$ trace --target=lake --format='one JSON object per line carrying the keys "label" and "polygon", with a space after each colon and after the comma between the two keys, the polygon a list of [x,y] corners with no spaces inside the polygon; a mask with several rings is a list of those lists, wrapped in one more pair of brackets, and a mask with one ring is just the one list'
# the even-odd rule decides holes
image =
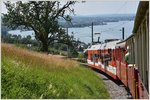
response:
{"label": "lake", "polygon": [[[97,35],[94,34],[94,41],[97,41],[99,36],[100,36],[100,41],[102,41],[106,39],[111,39],[115,38],[120,39],[122,38],[122,27],[124,27],[125,33],[125,38],[126,38],[132,34],[133,27],[134,25],[134,21],[121,21],[117,22],[108,22],[107,25],[97,25],[93,26],[93,33],[101,33]],[[84,27],[80,28],[70,28],[68,29],[69,35],[71,35],[73,31],[73,34],[77,41],[77,39],[78,39],[83,42],[87,43],[91,43],[91,27]],[[7,33],[14,34],[19,35],[19,33],[22,37],[26,37],[27,35],[31,35],[32,39],[34,39],[34,32],[32,31],[28,31],[12,30],[14,31],[10,31]]]}

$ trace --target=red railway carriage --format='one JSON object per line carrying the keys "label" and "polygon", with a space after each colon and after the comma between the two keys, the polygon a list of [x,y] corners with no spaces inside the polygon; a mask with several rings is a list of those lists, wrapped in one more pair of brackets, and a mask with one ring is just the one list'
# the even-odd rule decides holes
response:
{"label": "red railway carriage", "polygon": [[[149,97],[149,48],[149,2],[147,1],[140,1],[136,16],[133,30],[133,34],[123,41],[114,39],[109,39],[104,43],[93,45],[89,48],[87,49],[88,57],[87,61],[90,66],[94,68],[98,69],[104,72],[113,78],[122,81],[122,82],[130,91],[130,92],[135,99],[148,99]],[[125,55],[128,54],[128,62],[125,61]]]}
{"label": "red railway carriage", "polygon": [[[98,69],[104,72],[113,78],[117,80],[119,80],[128,88],[129,88],[131,95],[132,93],[133,98],[149,98],[148,93],[141,79],[138,67],[135,64],[135,39],[134,35],[132,35],[123,41],[117,40],[112,41],[101,44],[92,45],[91,47],[87,49],[88,57],[87,61],[89,65],[90,66],[94,68]],[[130,54],[128,64],[125,60],[125,55],[127,52],[127,47],[129,48],[128,51]]]}
{"label": "red railway carriage", "polygon": [[108,42],[107,43],[108,39],[105,43],[93,45],[89,48],[87,49],[88,57],[87,61],[89,65],[102,71],[106,73],[115,79],[117,79],[116,72],[116,62],[115,58],[116,60],[115,53],[115,46],[117,42],[121,42],[119,41],[121,40],[115,39],[111,40],[111,41],[109,40],[111,42]]}

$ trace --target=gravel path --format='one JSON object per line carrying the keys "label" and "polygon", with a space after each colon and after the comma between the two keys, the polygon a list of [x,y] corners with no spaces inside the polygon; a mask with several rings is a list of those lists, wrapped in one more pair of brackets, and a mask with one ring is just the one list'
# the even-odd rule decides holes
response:
{"label": "gravel path", "polygon": [[124,85],[120,82],[118,82],[114,80],[110,77],[104,73],[100,71],[94,70],[96,74],[100,77],[101,77],[104,82],[109,93],[112,99],[130,99],[133,97],[129,94],[131,93],[128,93]]}

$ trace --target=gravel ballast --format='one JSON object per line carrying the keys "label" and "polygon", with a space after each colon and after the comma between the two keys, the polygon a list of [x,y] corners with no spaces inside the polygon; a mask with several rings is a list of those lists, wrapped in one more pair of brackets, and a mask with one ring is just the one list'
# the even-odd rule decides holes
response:
{"label": "gravel ballast", "polygon": [[113,79],[109,76],[102,72],[97,70],[94,70],[97,75],[101,78],[102,78],[102,79],[105,84],[108,91],[110,95],[111,99],[130,99],[133,97],[131,95],[123,84],[119,81],[117,81]]}

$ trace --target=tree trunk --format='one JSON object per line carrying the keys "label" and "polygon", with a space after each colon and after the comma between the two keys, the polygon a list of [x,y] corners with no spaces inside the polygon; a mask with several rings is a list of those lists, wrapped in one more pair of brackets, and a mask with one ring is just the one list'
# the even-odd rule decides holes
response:
{"label": "tree trunk", "polygon": [[41,51],[46,52],[48,52],[48,43],[46,42],[42,42],[42,46]]}

